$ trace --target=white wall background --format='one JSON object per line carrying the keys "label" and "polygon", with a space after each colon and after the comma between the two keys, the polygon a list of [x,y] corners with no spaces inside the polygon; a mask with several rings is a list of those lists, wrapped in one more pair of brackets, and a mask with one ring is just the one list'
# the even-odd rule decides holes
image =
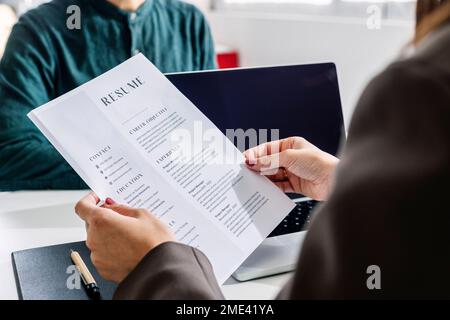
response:
{"label": "white wall background", "polygon": [[209,20],[216,42],[235,48],[240,52],[242,66],[259,66],[333,61],[337,65],[345,120],[347,125],[361,92],[372,77],[379,72],[390,62],[398,57],[400,51],[413,35],[413,21],[401,20],[382,20],[381,29],[368,29],[366,17],[353,18],[262,12],[236,11],[209,11],[209,0],[189,0],[204,10]]}

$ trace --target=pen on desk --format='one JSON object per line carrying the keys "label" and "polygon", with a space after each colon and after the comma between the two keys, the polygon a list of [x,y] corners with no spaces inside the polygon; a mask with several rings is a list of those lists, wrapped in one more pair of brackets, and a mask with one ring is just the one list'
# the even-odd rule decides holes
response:
{"label": "pen on desk", "polygon": [[71,249],[70,252],[70,256],[73,262],[77,268],[79,272],[88,294],[91,298],[96,299],[100,298],[100,291],[95,280],[84,262],[78,252],[75,251]]}

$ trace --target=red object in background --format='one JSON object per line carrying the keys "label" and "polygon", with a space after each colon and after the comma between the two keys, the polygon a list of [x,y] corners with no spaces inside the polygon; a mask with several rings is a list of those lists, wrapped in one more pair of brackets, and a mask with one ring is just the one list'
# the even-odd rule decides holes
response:
{"label": "red object in background", "polygon": [[219,69],[224,69],[235,68],[239,67],[239,55],[237,51],[233,49],[223,46],[219,46],[216,48],[217,60],[217,61]]}

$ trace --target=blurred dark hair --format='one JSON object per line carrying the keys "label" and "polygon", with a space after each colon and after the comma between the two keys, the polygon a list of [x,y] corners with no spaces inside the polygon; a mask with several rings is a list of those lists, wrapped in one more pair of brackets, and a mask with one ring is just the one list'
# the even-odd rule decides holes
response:
{"label": "blurred dark hair", "polygon": [[418,43],[424,38],[431,32],[445,24],[450,22],[450,0],[417,0],[416,22],[417,20],[416,28],[416,32],[414,40],[414,43]]}

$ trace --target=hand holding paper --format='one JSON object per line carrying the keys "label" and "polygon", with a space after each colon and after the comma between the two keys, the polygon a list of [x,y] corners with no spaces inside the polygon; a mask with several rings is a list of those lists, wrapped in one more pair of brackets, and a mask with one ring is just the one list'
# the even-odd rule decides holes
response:
{"label": "hand holding paper", "polygon": [[[147,209],[159,219],[169,226],[176,239],[185,244],[201,249],[210,259],[219,282],[223,283],[234,271],[294,207],[293,203],[266,178],[245,167],[244,158],[227,138],[142,55],[140,54],[91,81],[31,112],[29,116],[66,160],[100,198],[110,197],[131,207]],[[199,131],[204,133],[198,138]]]}
{"label": "hand holding paper", "polygon": [[103,207],[97,207],[97,204],[100,199],[94,194],[90,193],[78,202],[75,209],[77,213],[88,225],[86,243],[91,252],[91,259],[101,276],[106,279],[119,283],[130,273],[148,252],[164,242],[175,241],[175,238],[167,226],[144,209],[133,208],[123,205],[115,203],[112,199],[107,198]]}

